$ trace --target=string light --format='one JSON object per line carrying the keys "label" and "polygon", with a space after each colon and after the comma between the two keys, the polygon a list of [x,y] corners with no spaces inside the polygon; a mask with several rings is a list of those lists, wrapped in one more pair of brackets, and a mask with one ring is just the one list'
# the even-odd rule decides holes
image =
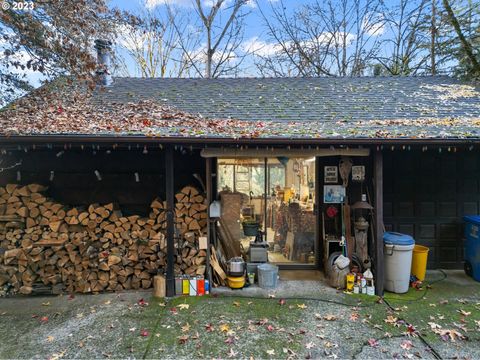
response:
{"label": "string light", "polygon": [[148,151],[147,146],[144,146],[144,148],[142,152],[144,154],[148,154]]}
{"label": "string light", "polygon": [[18,171],[16,173],[16,178],[17,182],[20,182],[21,180],[21,173],[22,172]]}
{"label": "string light", "polygon": [[66,151],[62,150],[60,151],[56,154],[57,159],[58,158],[61,157],[65,152]]}
{"label": "string light", "polygon": [[102,181],[102,177],[99,171],[97,170],[95,170],[94,173],[98,181]]}
{"label": "string light", "polygon": [[140,178],[138,172],[135,172],[134,174],[135,178],[135,182],[139,183],[140,182]]}
{"label": "string light", "polygon": [[52,181],[54,180],[54,176],[55,176],[53,169],[51,172],[50,170],[50,175],[49,180]]}

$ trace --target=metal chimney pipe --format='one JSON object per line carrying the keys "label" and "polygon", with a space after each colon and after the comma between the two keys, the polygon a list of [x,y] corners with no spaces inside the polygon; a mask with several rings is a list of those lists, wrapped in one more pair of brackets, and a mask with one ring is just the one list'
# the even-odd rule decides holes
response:
{"label": "metal chimney pipe", "polygon": [[95,48],[97,51],[97,60],[98,64],[96,73],[98,80],[98,84],[104,86],[108,86],[112,84],[113,80],[110,72],[111,60],[111,50],[112,42],[108,40],[98,39],[95,42]]}

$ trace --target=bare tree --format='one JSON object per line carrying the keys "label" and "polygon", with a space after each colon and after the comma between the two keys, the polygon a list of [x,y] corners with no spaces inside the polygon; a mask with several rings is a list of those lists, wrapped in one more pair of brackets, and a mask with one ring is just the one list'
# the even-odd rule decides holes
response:
{"label": "bare tree", "polygon": [[[435,49],[435,43],[431,44],[433,33],[433,28],[426,28],[424,24],[428,22],[428,17],[433,17],[429,11],[428,4],[429,0],[400,0],[399,4],[388,9],[384,13],[386,29],[391,35],[383,40],[382,52],[377,55],[376,60],[382,65],[383,71],[381,72],[391,75],[414,75],[426,70],[429,58],[435,60],[433,56]],[[430,48],[428,52],[426,44],[430,41]]]}
{"label": "bare tree", "polygon": [[280,74],[284,76],[329,76],[333,75],[348,76],[358,76],[363,75],[372,60],[378,52],[380,44],[380,36],[383,30],[382,1],[378,0],[328,0],[300,6],[290,16],[285,5],[282,0],[272,6],[273,17],[262,12],[270,39],[276,46],[274,53],[266,56],[260,54],[256,63],[261,73]]}
{"label": "bare tree", "polygon": [[[223,0],[215,0],[209,5],[199,0],[194,0],[194,5],[196,17],[194,23],[190,22],[186,24],[171,18],[178,36],[178,43],[182,53],[179,61],[184,62],[192,75],[208,78],[213,78],[225,75],[234,75],[238,73],[241,64],[245,57],[242,47],[244,36],[244,20],[248,13],[244,9],[249,0],[234,0],[230,2]],[[169,15],[174,13],[171,6],[169,6]]]}
{"label": "bare tree", "polygon": [[[166,15],[158,11],[147,11],[137,17],[138,20],[136,24],[123,23],[121,27],[121,35],[119,44],[133,61],[140,76],[148,78],[171,76],[175,76],[180,77],[185,69],[185,64],[174,60],[178,48],[177,44],[179,40],[174,24],[176,17],[174,13]],[[124,74],[131,75],[124,57],[118,60],[118,64]]]}

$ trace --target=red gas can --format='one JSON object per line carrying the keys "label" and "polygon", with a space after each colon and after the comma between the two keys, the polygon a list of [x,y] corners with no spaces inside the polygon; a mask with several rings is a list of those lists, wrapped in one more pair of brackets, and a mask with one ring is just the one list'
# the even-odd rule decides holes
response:
{"label": "red gas can", "polygon": [[201,278],[197,278],[197,292],[198,296],[201,296],[205,294],[205,280],[202,276]]}

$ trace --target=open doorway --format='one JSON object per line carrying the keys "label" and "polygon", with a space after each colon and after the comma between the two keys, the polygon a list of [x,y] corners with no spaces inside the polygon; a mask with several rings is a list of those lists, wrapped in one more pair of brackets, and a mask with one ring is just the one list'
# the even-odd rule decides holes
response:
{"label": "open doorway", "polygon": [[318,238],[317,233],[315,205],[316,179],[316,157],[265,157],[261,158],[218,158],[217,163],[217,171],[218,177],[217,187],[222,203],[222,220],[234,238],[240,241],[244,249],[248,249],[252,243],[261,242],[266,243],[268,261],[275,264],[292,266],[313,267],[317,265]]}

